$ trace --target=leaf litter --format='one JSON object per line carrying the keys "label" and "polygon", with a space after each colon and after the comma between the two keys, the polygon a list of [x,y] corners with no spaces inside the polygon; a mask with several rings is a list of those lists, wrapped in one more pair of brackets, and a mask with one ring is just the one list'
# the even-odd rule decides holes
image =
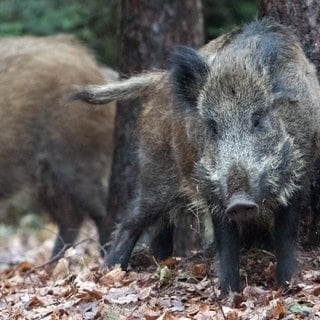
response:
{"label": "leaf litter", "polygon": [[[320,251],[301,251],[298,255],[299,269],[292,282],[283,288],[277,289],[274,280],[275,259],[271,253],[257,250],[243,253],[241,257],[241,274],[243,290],[241,293],[231,293],[226,297],[220,297],[217,276],[208,260],[202,259],[171,258],[159,263],[151,257],[142,259],[151,263],[123,272],[118,265],[111,269],[104,268],[99,256],[94,228],[89,222],[81,236],[89,241],[79,241],[79,245],[69,249],[61,259],[52,265],[47,265],[55,237],[54,232],[46,233],[46,237],[39,231],[31,233],[28,240],[24,241],[16,234],[0,237],[0,319],[44,319],[48,320],[63,319],[97,319],[114,320],[130,319],[160,320],[193,319],[199,320],[216,319],[240,320],[283,319],[320,319]],[[144,251],[141,255],[148,255]]]}

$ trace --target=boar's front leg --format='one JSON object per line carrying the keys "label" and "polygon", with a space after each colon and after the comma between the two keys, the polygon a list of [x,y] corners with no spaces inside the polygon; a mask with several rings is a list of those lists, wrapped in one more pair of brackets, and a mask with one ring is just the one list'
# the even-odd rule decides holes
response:
{"label": "boar's front leg", "polygon": [[299,224],[302,199],[302,195],[297,193],[289,205],[280,209],[275,216],[274,236],[275,242],[275,252],[277,261],[276,274],[276,278],[279,285],[284,284],[290,280],[295,270],[296,264],[295,254],[296,252]]}
{"label": "boar's front leg", "polygon": [[224,219],[217,216],[213,215],[212,221],[213,219],[214,233],[215,241],[217,245],[219,257],[219,274],[221,293],[224,294],[228,293],[229,290],[234,291],[240,291],[239,268],[240,240],[238,227],[235,222]]}

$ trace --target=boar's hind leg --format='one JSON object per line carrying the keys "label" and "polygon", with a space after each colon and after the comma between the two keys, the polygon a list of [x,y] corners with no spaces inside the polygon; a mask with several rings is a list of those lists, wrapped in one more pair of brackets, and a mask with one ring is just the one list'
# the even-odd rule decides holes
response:
{"label": "boar's hind leg", "polygon": [[51,163],[47,157],[38,158],[38,169],[36,178],[37,186],[37,193],[39,201],[44,208],[58,225],[58,234],[56,238],[54,248],[52,252],[52,258],[62,256],[65,250],[73,244],[78,234],[84,218],[84,213],[76,208],[71,200],[69,195],[59,182],[60,180]]}
{"label": "boar's hind leg", "polygon": [[[58,226],[59,230],[57,235],[52,253],[52,258],[57,258],[62,256],[66,250],[67,249],[71,247],[78,235],[80,227],[81,227],[82,220],[78,220],[73,223],[69,222],[66,226],[64,223],[59,223],[59,220],[58,222]],[[61,215],[61,212],[57,213]],[[65,214],[69,214],[68,212]]]}
{"label": "boar's hind leg", "polygon": [[167,207],[167,203],[161,203],[161,200],[157,199],[154,201],[149,198],[144,196],[143,198],[140,198],[140,203],[134,208],[133,212],[129,212],[123,219],[118,230],[115,241],[112,243],[110,252],[108,253],[107,264],[110,267],[120,263],[122,269],[126,269],[133,249],[137,241],[143,232],[150,226],[156,223],[158,219],[168,211],[170,211]]}
{"label": "boar's hind leg", "polygon": [[[151,174],[146,170],[142,170],[141,185],[138,196],[133,202],[134,208],[132,211],[128,210],[127,214],[123,218],[121,222],[115,239],[111,246],[111,250],[108,254],[107,261],[107,265],[110,267],[116,264],[120,264],[123,269],[126,269],[130,258],[131,253],[136,243],[140,236],[146,229],[154,224],[160,219],[164,218],[164,222],[166,220],[166,216],[175,204],[177,199],[173,181],[169,181],[159,173],[156,181],[150,180],[155,176]],[[163,229],[166,232],[172,233],[169,229]],[[151,168],[155,174],[157,168]],[[157,172],[165,172],[159,169]],[[167,234],[163,240],[169,235]]]}
{"label": "boar's hind leg", "polygon": [[275,244],[275,250],[277,262],[276,273],[276,278],[279,285],[284,284],[290,280],[295,270],[296,265],[296,261],[295,257],[297,242],[299,225],[299,221],[301,208],[302,199],[301,195],[296,195],[289,205],[287,207],[280,209],[275,218],[275,228],[274,232]]}
{"label": "boar's hind leg", "polygon": [[217,216],[213,216],[214,235],[218,250],[219,256],[219,263],[220,271],[219,275],[221,291],[222,294],[226,294],[229,290],[234,291],[240,291],[239,268],[239,263],[240,241],[238,228],[235,222],[224,220],[226,219],[221,219]]}
{"label": "boar's hind leg", "polygon": [[115,225],[116,224],[115,219],[111,214],[107,214],[106,212],[106,208],[105,204],[107,203],[106,199],[105,201],[100,200],[102,201],[97,201],[96,204],[92,203],[92,209],[88,212],[90,212],[90,217],[94,222],[97,228],[99,237],[100,250],[100,254],[103,259],[106,255],[107,245],[110,239],[110,235],[111,235]]}
{"label": "boar's hind leg", "polygon": [[157,226],[156,232],[153,236],[150,244],[151,252],[155,257],[156,259],[161,260],[159,261],[164,260],[169,257],[172,256],[173,250],[173,241],[174,227],[172,223],[170,223],[170,218],[168,214],[165,214],[164,218],[163,219],[159,225],[159,227]]}

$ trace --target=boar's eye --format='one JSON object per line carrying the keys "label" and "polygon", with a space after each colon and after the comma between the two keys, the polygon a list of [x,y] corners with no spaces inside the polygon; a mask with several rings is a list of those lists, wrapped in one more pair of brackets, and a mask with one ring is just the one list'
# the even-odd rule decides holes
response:
{"label": "boar's eye", "polygon": [[252,115],[252,125],[251,129],[252,133],[261,133],[265,131],[268,123],[267,114],[264,112],[257,112]]}
{"label": "boar's eye", "polygon": [[218,132],[217,122],[213,119],[209,119],[211,120],[207,120],[207,125],[209,129],[210,134],[214,136],[216,136]]}

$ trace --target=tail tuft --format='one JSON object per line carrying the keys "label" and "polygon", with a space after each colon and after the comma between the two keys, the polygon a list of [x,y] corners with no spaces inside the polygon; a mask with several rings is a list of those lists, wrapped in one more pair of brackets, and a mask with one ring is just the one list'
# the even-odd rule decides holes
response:
{"label": "tail tuft", "polygon": [[[94,85],[90,85],[80,89],[82,90],[72,95],[70,98],[71,101],[80,100],[88,103],[97,105],[102,104],[106,104],[116,99],[109,98],[111,99],[107,100],[109,99],[103,95],[103,90],[105,90],[104,88],[109,86],[109,84],[105,85],[101,85],[101,86]],[[99,93],[100,90],[100,95]]]}
{"label": "tail tuft", "polygon": [[78,92],[71,97],[72,100],[81,100],[89,103],[98,105],[101,104],[105,104],[117,100],[117,101],[134,99],[140,97],[147,95],[156,85],[160,83],[167,73],[166,71],[159,71],[155,72],[144,73],[121,81],[113,82],[103,85],[90,85],[81,89],[82,90]]}

